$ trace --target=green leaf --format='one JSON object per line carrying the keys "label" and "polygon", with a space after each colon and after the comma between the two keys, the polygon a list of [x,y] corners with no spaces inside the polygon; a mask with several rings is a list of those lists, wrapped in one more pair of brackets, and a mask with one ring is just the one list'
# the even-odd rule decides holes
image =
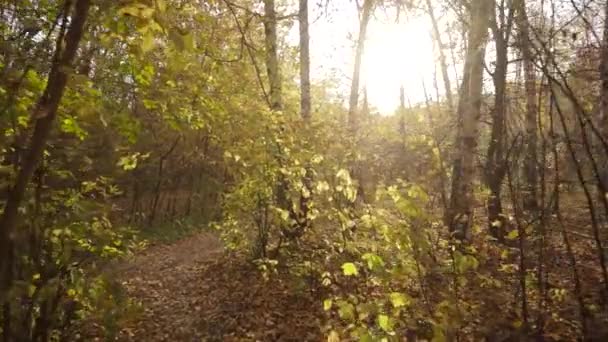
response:
{"label": "green leaf", "polygon": [[338,313],[340,317],[341,318],[345,320],[353,320],[355,316],[355,309],[354,305],[348,302],[344,301],[340,301],[337,303],[338,307]]}
{"label": "green leaf", "polygon": [[380,314],[379,316],[378,314],[378,324],[382,330],[386,331],[387,332],[391,332],[392,330],[392,323],[389,317],[390,316],[388,316],[384,314]]}
{"label": "green leaf", "polygon": [[395,308],[403,307],[409,305],[410,301],[410,298],[406,295],[402,293],[396,292],[394,292],[390,294],[390,300],[392,304]]}
{"label": "green leaf", "polygon": [[195,47],[195,41],[193,36],[191,32],[188,33],[182,36],[183,44],[186,51],[193,51]]}
{"label": "green leaf", "polygon": [[343,271],[344,275],[349,276],[358,275],[358,271],[356,265],[352,263],[344,263],[341,267]]}
{"label": "green leaf", "polygon": [[143,53],[146,53],[150,51],[154,48],[155,44],[154,38],[153,34],[149,31],[142,37],[141,49]]}
{"label": "green leaf", "polygon": [[36,286],[33,284],[29,284],[28,287],[28,296],[31,297],[32,297],[36,290]]}
{"label": "green leaf", "polygon": [[68,118],[64,118],[61,122],[61,131],[68,133],[74,134],[76,136],[81,140],[84,140],[87,135],[87,132],[83,130],[75,119],[71,117],[66,117]]}
{"label": "green leaf", "polygon": [[459,273],[462,273],[468,270],[473,269],[477,269],[477,268],[479,264],[478,260],[473,256],[469,255],[463,255],[463,254],[459,252],[455,252],[454,255],[454,261],[456,269]]}
{"label": "green leaf", "polygon": [[516,229],[509,232],[506,238],[510,240],[513,240],[519,237],[519,231]]}
{"label": "green leaf", "polygon": [[325,299],[323,303],[324,311],[329,311],[331,309],[333,301],[331,300],[333,299]]}
{"label": "green leaf", "polygon": [[317,193],[321,193],[325,191],[328,191],[330,188],[329,184],[325,181],[319,181],[316,186],[316,191]]}
{"label": "green leaf", "polygon": [[351,180],[349,172],[345,169],[341,169],[337,172],[336,177],[339,179],[343,180],[348,183],[350,183]]}
{"label": "green leaf", "polygon": [[365,253],[362,257],[362,259],[366,261],[369,269],[372,270],[384,267],[385,263],[381,257],[375,254],[371,253]]}

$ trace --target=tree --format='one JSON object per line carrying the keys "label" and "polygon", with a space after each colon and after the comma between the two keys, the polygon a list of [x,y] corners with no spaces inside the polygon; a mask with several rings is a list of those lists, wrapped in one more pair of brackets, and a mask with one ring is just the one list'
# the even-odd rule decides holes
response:
{"label": "tree", "polygon": [[275,0],[264,0],[264,18],[263,18],[265,37],[264,39],[265,43],[266,63],[267,74],[269,81],[269,92],[272,110],[280,110],[283,108],[282,97],[282,84],[278,58],[277,35],[277,17],[275,9]]}
{"label": "tree", "polygon": [[537,195],[538,173],[537,169],[538,161],[537,145],[538,137],[537,129],[538,121],[538,112],[536,102],[536,79],[534,62],[532,53],[528,19],[525,0],[516,0],[515,5],[517,13],[516,17],[519,30],[518,44],[521,52],[524,71],[526,101],[525,132],[526,156],[524,160],[524,171],[526,186],[526,190],[524,194],[524,208],[532,212],[538,208]]}
{"label": "tree", "polygon": [[367,34],[367,30],[373,6],[373,0],[364,0],[364,1],[360,18],[359,31],[358,37],[356,42],[355,59],[350,91],[348,113],[349,126],[354,135],[356,134],[359,117],[358,109],[361,67],[362,59],[365,49],[365,42]]}
{"label": "tree", "polygon": [[436,43],[439,54],[439,60],[446,98],[450,112],[454,112],[453,98],[450,79],[448,70],[448,66],[446,58],[444,49],[444,45],[441,38],[441,34],[438,22],[435,15],[433,5],[431,0],[426,0],[427,9],[429,16],[431,20],[433,31],[433,36]]}
{"label": "tree", "polygon": [[491,192],[487,202],[489,229],[497,239],[503,239],[505,228],[507,223],[503,213],[501,194],[502,183],[506,174],[507,163],[506,156],[506,126],[507,104],[506,83],[508,63],[509,42],[513,20],[514,11],[510,9],[505,13],[507,9],[503,6],[497,6],[495,0],[492,5],[499,12],[490,16],[490,26],[494,39],[496,54],[495,68],[492,77],[494,85],[494,107],[492,111],[492,123],[490,139],[488,146],[485,174],[485,182]]}
{"label": "tree", "polygon": [[[599,108],[599,121],[602,135],[600,139],[608,139],[608,2],[604,8],[604,21],[602,39],[600,50],[600,62],[599,67],[600,85]],[[599,160],[601,166],[600,170],[601,172],[600,179],[604,184],[608,184],[608,158],[605,157],[606,151],[602,147],[598,148]],[[605,196],[605,194],[600,193],[599,196]],[[602,146],[601,141],[598,145]]]}
{"label": "tree", "polygon": [[463,73],[463,80],[457,113],[458,119],[457,133],[452,171],[452,184],[449,208],[446,217],[446,224],[457,239],[466,240],[470,235],[469,230],[472,224],[474,200],[473,186],[474,178],[474,157],[477,146],[478,133],[478,123],[480,116],[482,97],[484,58],[489,16],[488,11],[490,7],[487,1],[481,0],[475,0],[469,6],[470,26],[467,39],[467,50]]}
{"label": "tree", "polygon": [[[55,120],[58,108],[64,93],[68,79],[82,37],[90,6],[90,0],[77,0],[74,7],[66,6],[63,13],[62,27],[69,25],[68,30],[63,30],[58,36],[53,60],[44,92],[32,112],[31,117],[34,128],[29,144],[26,158],[20,167],[14,184],[10,188],[0,221],[0,280],[0,293],[4,296],[11,285],[12,249],[12,235],[18,219],[18,211],[28,186],[44,152],[45,146]],[[65,47],[62,46],[65,39]]]}
{"label": "tree", "polygon": [[311,113],[310,69],[310,50],[309,46],[310,38],[309,34],[308,11],[308,0],[299,0],[299,26],[300,66],[301,109],[301,118],[306,121],[310,119]]}

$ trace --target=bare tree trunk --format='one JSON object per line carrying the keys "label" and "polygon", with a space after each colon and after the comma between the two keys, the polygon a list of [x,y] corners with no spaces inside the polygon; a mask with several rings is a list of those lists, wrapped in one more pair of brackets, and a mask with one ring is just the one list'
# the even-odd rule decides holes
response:
{"label": "bare tree trunk", "polygon": [[444,160],[444,154],[442,150],[441,146],[439,142],[439,138],[440,134],[437,128],[437,123],[434,118],[433,112],[430,101],[424,82],[422,82],[423,91],[424,91],[426,105],[429,122],[429,126],[431,127],[432,137],[434,148],[438,149],[437,155],[439,167],[438,174],[439,172],[439,176],[440,197],[442,206],[445,213],[448,209],[449,203],[448,205],[447,183],[448,185],[447,175],[447,171],[445,167]]}
{"label": "bare tree trunk", "polygon": [[161,194],[161,187],[163,179],[163,169],[165,161],[174,150],[177,146],[181,138],[181,135],[179,135],[171,146],[169,150],[162,155],[159,160],[159,165],[157,173],[157,181],[155,186],[154,199],[152,205],[148,223],[152,225],[156,216],[156,213],[158,206]]}
{"label": "bare tree trunk", "polygon": [[301,110],[301,116],[303,120],[308,121],[311,116],[311,101],[310,78],[310,64],[309,33],[308,10],[308,0],[299,0],[299,16],[300,50],[300,66]]}
{"label": "bare tree trunk", "polygon": [[[606,3],[605,10],[602,43],[600,50],[600,67],[599,65],[601,87],[600,90],[599,109],[600,131],[603,139],[608,139],[608,3]],[[598,152],[600,167],[600,179],[603,184],[608,184],[608,158],[598,142]],[[600,193],[599,196],[604,196],[607,194]]]}
{"label": "bare tree trunk", "polygon": [[[68,81],[68,76],[80,42],[83,35],[85,23],[89,12],[90,0],[77,0],[73,13],[70,17],[70,25],[65,36],[58,37],[57,45],[46,88],[32,112],[31,119],[34,123],[34,129],[29,145],[27,156],[18,172],[14,185],[10,188],[4,210],[0,219],[0,296],[3,296],[11,285],[12,280],[10,275],[11,264],[10,260],[13,231],[17,223],[19,206],[23,200],[26,189],[41,158],[54,121],[57,111]],[[7,330],[4,334],[10,334]],[[65,47],[60,49],[64,43]]]}
{"label": "bare tree trunk", "polygon": [[524,83],[526,96],[525,135],[525,139],[526,151],[524,161],[524,177],[525,181],[524,202],[524,209],[530,211],[536,211],[538,208],[537,193],[538,175],[537,164],[538,166],[537,145],[538,136],[537,129],[537,121],[538,113],[536,103],[536,78],[532,50],[530,47],[530,37],[529,24],[526,9],[525,0],[517,0],[516,4],[517,18],[520,33],[519,40],[519,47],[521,51],[524,71]]}
{"label": "bare tree trunk", "polygon": [[[358,128],[361,115],[358,105],[359,101],[360,75],[363,54],[365,49],[365,42],[367,34],[367,30],[373,7],[373,0],[364,0],[360,15],[359,35],[356,43],[355,60],[351,85],[349,101],[348,122],[349,129],[353,140],[353,149],[357,151],[358,139]],[[364,202],[364,193],[361,169],[358,160],[351,160],[350,173],[352,178],[357,181],[357,194],[356,198]]]}
{"label": "bare tree trunk", "polygon": [[[310,78],[310,52],[309,43],[310,41],[308,15],[308,0],[299,0],[299,22],[300,56],[300,74],[301,106],[301,118],[308,127],[311,117],[311,101]],[[307,230],[310,225],[309,214],[309,198],[312,193],[312,170],[308,164],[303,179],[304,188],[300,195],[300,206],[299,219],[296,221],[300,224],[298,228],[301,232]]]}
{"label": "bare tree trunk", "polygon": [[[502,213],[501,190],[507,167],[505,157],[506,131],[506,78],[508,62],[508,44],[511,31],[513,15],[513,11],[511,9],[505,22],[505,7],[499,9],[500,27],[495,15],[490,16],[490,26],[494,37],[496,52],[496,64],[493,77],[495,96],[492,117],[491,137],[488,147],[485,178],[485,182],[490,191],[490,195],[487,201],[489,228],[493,236],[500,240],[504,239],[504,230],[506,222]],[[495,8],[496,2],[492,1]]]}
{"label": "bare tree trunk", "polygon": [[266,59],[266,65],[270,88],[270,106],[272,110],[280,110],[283,108],[282,97],[282,85],[278,60],[277,33],[277,20],[274,0],[264,0],[264,23],[265,37]]}
{"label": "bare tree trunk", "polygon": [[446,224],[457,239],[464,240],[469,238],[469,232],[472,222],[474,198],[473,189],[475,152],[477,147],[478,127],[482,98],[483,74],[486,41],[489,17],[488,13],[489,3],[485,0],[475,0],[470,5],[471,25],[468,34],[468,42],[461,94],[458,109],[458,129],[455,147],[456,152],[453,163],[453,171],[452,188],[450,200],[450,207],[446,216]]}
{"label": "bare tree trunk", "polygon": [[441,34],[437,20],[435,16],[434,11],[431,0],[426,0],[427,8],[428,12],[433,28],[433,32],[434,38],[436,42],[439,55],[439,59],[443,82],[444,83],[445,93],[448,104],[449,112],[454,113],[453,97],[452,93],[450,80],[443,42],[442,44]]}
{"label": "bare tree trunk", "polygon": [[356,45],[355,60],[349,100],[349,112],[348,117],[350,129],[354,132],[356,132],[358,123],[358,105],[360,81],[360,73],[362,58],[364,52],[366,36],[367,36],[367,29],[373,6],[373,0],[364,0],[359,30],[359,34]]}

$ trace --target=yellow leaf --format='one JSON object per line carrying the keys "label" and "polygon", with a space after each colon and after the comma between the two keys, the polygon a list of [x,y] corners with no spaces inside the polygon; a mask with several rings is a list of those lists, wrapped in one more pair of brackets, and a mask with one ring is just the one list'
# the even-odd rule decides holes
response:
{"label": "yellow leaf", "polygon": [[327,299],[323,301],[324,310],[326,311],[330,310],[332,306],[332,301],[331,299]]}
{"label": "yellow leaf", "polygon": [[340,338],[338,333],[335,331],[331,331],[328,336],[327,341],[328,342],[340,342]]}
{"label": "yellow leaf", "polygon": [[513,240],[519,237],[519,231],[517,230],[511,230],[513,231],[509,232],[506,238],[510,240]]}

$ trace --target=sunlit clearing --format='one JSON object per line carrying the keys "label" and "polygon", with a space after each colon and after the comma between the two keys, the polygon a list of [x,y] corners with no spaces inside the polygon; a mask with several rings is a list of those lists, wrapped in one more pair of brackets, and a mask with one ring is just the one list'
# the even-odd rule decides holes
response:
{"label": "sunlit clearing", "polygon": [[409,18],[400,23],[376,20],[370,23],[363,64],[363,78],[362,83],[367,89],[370,104],[382,114],[392,114],[399,104],[399,89],[403,85],[405,89],[405,96],[413,103],[424,101],[424,93],[422,83],[424,79],[428,91],[432,88],[432,83],[434,68],[433,42],[430,33],[430,25],[425,18]]}

